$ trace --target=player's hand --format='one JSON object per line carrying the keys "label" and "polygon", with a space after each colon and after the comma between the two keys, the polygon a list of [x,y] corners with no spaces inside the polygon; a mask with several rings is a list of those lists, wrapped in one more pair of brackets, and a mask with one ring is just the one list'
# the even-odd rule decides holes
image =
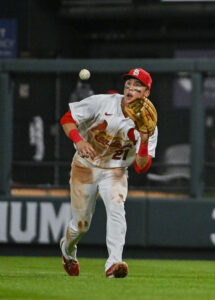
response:
{"label": "player's hand", "polygon": [[139,98],[133,101],[124,107],[125,110],[127,114],[134,122],[136,126],[137,130],[142,131],[140,132],[148,133],[150,137],[151,136],[153,135],[157,124],[157,112],[153,104],[148,98],[144,97],[143,98]]}
{"label": "player's hand", "polygon": [[76,144],[77,150],[79,155],[83,158],[91,158],[93,160],[97,155],[96,151],[93,148],[89,143],[83,140],[82,140],[77,143]]}

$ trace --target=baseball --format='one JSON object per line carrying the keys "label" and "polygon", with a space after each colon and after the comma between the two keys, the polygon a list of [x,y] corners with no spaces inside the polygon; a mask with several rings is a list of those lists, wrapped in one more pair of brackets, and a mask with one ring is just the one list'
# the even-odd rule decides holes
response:
{"label": "baseball", "polygon": [[85,69],[83,69],[79,72],[79,76],[81,80],[88,80],[89,79],[91,75],[89,70]]}

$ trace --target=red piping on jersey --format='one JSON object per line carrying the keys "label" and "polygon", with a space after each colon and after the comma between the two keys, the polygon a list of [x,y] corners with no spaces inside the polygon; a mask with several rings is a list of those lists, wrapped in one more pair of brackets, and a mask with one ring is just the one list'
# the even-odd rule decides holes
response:
{"label": "red piping on jersey", "polygon": [[131,140],[135,146],[136,142],[134,132],[134,128],[131,128],[128,132],[128,134],[127,134],[129,138],[129,140]]}
{"label": "red piping on jersey", "polygon": [[68,111],[68,113],[67,111],[61,119],[60,122],[61,126],[68,123],[72,123],[76,124],[76,122],[73,118],[71,114],[71,111]]}
{"label": "red piping on jersey", "polygon": [[152,158],[149,154],[148,158],[149,156],[149,160],[145,167],[143,168],[138,167],[137,162],[136,164],[136,160],[134,163],[135,171],[140,174],[141,173],[146,173],[149,169],[151,165],[152,159]]}

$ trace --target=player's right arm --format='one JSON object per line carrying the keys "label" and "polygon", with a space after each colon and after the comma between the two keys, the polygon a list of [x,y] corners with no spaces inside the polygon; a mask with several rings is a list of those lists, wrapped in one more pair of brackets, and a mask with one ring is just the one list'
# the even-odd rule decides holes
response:
{"label": "player's right arm", "polygon": [[137,173],[144,173],[148,171],[151,165],[152,159],[154,156],[155,158],[155,151],[157,143],[158,131],[157,126],[153,135],[149,137],[149,135],[145,133],[140,132],[140,142],[138,151],[136,154],[136,158],[134,164],[135,169]]}
{"label": "player's right arm", "polygon": [[73,119],[71,111],[69,111],[61,118],[60,122],[63,129],[67,137],[71,139],[76,145],[77,150],[79,155],[84,158],[85,157],[89,157],[92,159],[94,159],[97,155],[96,151],[93,148],[88,142],[84,141],[82,137],[79,134],[78,129],[76,123],[77,122]]}

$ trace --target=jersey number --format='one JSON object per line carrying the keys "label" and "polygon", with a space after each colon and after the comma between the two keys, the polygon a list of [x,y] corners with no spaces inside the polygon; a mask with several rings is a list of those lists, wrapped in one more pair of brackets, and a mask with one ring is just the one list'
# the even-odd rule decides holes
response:
{"label": "jersey number", "polygon": [[117,150],[112,157],[112,159],[119,160],[126,160],[129,150],[130,149],[125,149],[127,150]]}

